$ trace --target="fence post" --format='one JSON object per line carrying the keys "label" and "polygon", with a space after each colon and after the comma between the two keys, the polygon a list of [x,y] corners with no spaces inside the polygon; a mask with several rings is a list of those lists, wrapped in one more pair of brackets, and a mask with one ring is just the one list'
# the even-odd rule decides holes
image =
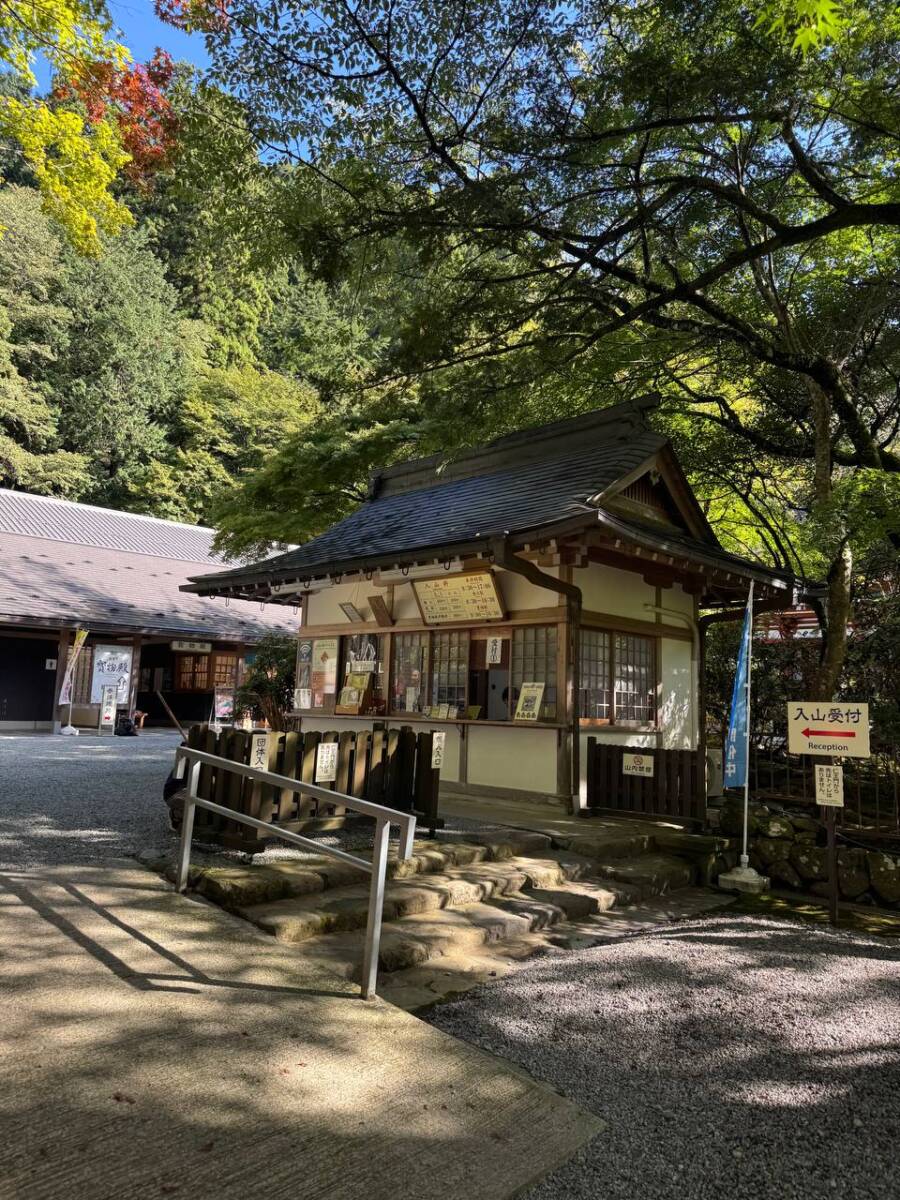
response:
{"label": "fence post", "polygon": [[196,807],[194,802],[197,796],[201,765],[198,760],[189,764],[188,781],[184,802],[176,880],[176,890],[180,893],[185,892],[188,882],[191,844]]}
{"label": "fence post", "polygon": [[390,824],[383,818],[377,818],[373,850],[371,883],[362,976],[362,997],[368,999],[374,996],[376,988],[386,870],[389,844]]}

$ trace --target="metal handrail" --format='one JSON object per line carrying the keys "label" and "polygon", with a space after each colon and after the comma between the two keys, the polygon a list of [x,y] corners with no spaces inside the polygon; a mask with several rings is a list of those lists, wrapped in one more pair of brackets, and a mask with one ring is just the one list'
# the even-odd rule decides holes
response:
{"label": "metal handrail", "polygon": [[361,993],[365,1000],[375,996],[386,872],[391,824],[400,827],[400,858],[407,861],[412,855],[416,824],[416,816],[285,776],[256,768],[182,745],[176,752],[176,771],[180,760],[185,759],[189,765],[176,876],[176,890],[182,894],[187,888],[195,809],[199,807],[269,833],[274,832],[271,824],[197,796],[200,770],[204,765],[223,769],[261,783],[307,795],[349,808],[376,820],[372,862],[333,847],[326,846],[291,831],[277,829],[278,838],[331,856],[370,873],[372,877],[363,958]]}

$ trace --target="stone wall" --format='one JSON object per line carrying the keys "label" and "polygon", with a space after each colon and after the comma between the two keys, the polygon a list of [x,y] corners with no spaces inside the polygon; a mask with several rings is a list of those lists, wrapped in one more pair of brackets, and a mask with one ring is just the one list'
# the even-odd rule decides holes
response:
{"label": "stone wall", "polygon": [[[828,895],[828,866],[824,827],[820,821],[804,812],[751,802],[749,821],[749,849],[751,866],[769,877],[773,888],[790,888],[820,896]],[[848,900],[900,909],[900,857],[857,846],[841,845],[839,839],[838,858],[838,882],[841,898]],[[735,838],[742,834],[743,802],[730,799],[720,811],[719,832]]]}

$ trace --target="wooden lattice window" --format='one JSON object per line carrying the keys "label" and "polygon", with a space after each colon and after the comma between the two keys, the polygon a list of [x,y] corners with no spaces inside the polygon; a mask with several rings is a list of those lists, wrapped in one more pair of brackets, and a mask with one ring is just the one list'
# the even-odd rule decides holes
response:
{"label": "wooden lattice window", "polygon": [[238,654],[217,652],[213,657],[213,687],[233,687],[237,685],[238,663]]}
{"label": "wooden lattice window", "polygon": [[581,629],[580,634],[580,714],[582,719],[589,722],[630,726],[655,724],[657,717],[657,651],[656,638],[590,629]]}
{"label": "wooden lattice window", "polygon": [[426,683],[429,655],[429,635],[425,633],[395,633],[392,637],[391,712],[422,712],[427,703]]}
{"label": "wooden lattice window", "polygon": [[210,690],[209,679],[209,662],[210,656],[206,654],[198,654],[194,655],[184,654],[178,656],[176,660],[175,691],[201,691]]}
{"label": "wooden lattice window", "polygon": [[650,724],[656,720],[656,647],[654,639],[637,635],[615,634],[614,673],[615,719],[617,723],[634,722],[641,724]]}
{"label": "wooden lattice window", "polygon": [[436,632],[432,636],[431,707],[449,705],[449,716],[464,715],[467,702],[467,682],[469,658],[469,633],[465,630]]}
{"label": "wooden lattice window", "polygon": [[522,685],[530,682],[544,684],[539,720],[555,720],[557,713],[557,625],[542,626],[523,626],[515,628],[512,635],[511,666],[510,711],[514,715]]}
{"label": "wooden lattice window", "polygon": [[605,722],[610,722],[612,715],[611,636],[608,632],[582,628],[580,632],[580,714],[583,719]]}

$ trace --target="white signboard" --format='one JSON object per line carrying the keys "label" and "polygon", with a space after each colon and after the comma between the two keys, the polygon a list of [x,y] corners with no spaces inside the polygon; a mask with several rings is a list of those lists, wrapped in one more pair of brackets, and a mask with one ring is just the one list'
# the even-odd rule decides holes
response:
{"label": "white signboard", "polygon": [[128,646],[106,645],[96,645],[93,651],[93,657],[91,691],[91,703],[101,703],[102,689],[107,684],[115,685],[118,704],[128,705],[132,659],[132,648]]}
{"label": "white signboard", "polygon": [[268,734],[262,733],[260,734],[254,734],[251,739],[250,767],[260,770],[269,770],[268,757]]}
{"label": "white signboard", "polygon": [[115,727],[116,715],[116,684],[106,684],[101,688],[100,709],[100,718],[99,723],[100,729],[111,729]]}
{"label": "white signboard", "polygon": [[645,754],[626,752],[624,756],[622,769],[623,775],[650,778],[654,777],[654,756]]}
{"label": "white signboard", "polygon": [[212,649],[212,643],[210,642],[187,640],[174,640],[170,643],[172,651],[194,653],[211,653]]}
{"label": "white signboard", "polygon": [[844,807],[843,782],[843,770],[841,766],[835,765],[820,765],[816,764],[815,771],[816,800],[819,805],[833,807]]}
{"label": "white signboard", "polygon": [[338,760],[338,742],[321,742],[317,748],[316,758],[315,783],[331,782],[336,780]]}
{"label": "white signboard", "polygon": [[312,690],[309,688],[296,688],[294,694],[294,705],[296,709],[308,709],[312,707]]}
{"label": "white signboard", "polygon": [[500,637],[491,637],[487,638],[486,655],[487,666],[498,665],[502,664],[504,638]]}
{"label": "white signboard", "polygon": [[856,757],[870,757],[868,703],[814,702],[794,701],[788,703],[788,746],[791,753]]}
{"label": "white signboard", "polygon": [[432,745],[431,768],[440,770],[442,768],[445,750],[446,734],[444,731],[437,731],[432,733]]}

